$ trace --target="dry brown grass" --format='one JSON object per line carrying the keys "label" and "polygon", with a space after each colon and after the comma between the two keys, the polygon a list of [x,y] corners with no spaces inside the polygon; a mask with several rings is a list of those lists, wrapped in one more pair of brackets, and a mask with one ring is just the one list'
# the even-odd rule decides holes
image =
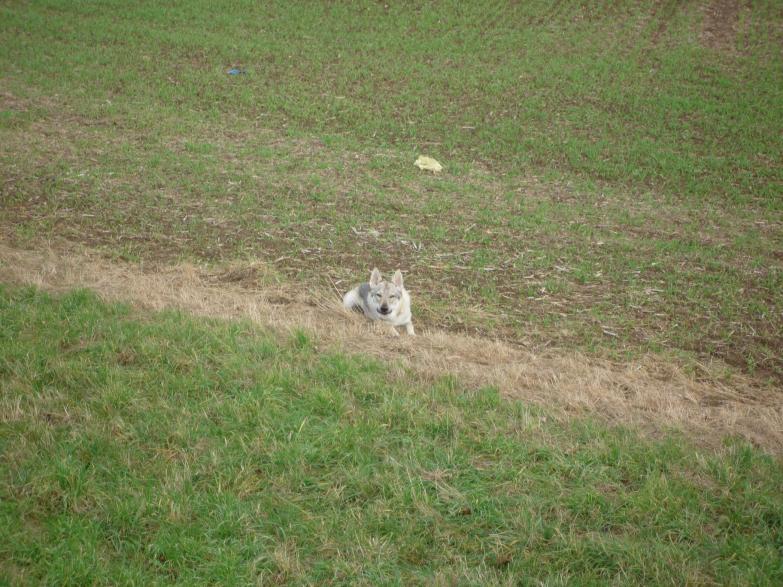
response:
{"label": "dry brown grass", "polygon": [[[560,415],[592,413],[613,423],[638,426],[654,434],[670,428],[678,429],[702,445],[717,445],[725,435],[739,435],[771,452],[783,453],[783,402],[779,389],[764,387],[740,374],[727,377],[720,365],[704,365],[701,374],[688,374],[679,366],[649,355],[642,359],[622,364],[587,357],[575,352],[535,353],[513,347],[504,342],[449,333],[417,323],[418,336],[393,339],[371,329],[363,318],[343,312],[336,291],[326,291],[315,295],[287,286],[247,286],[248,281],[236,278],[247,272],[259,275],[268,271],[263,264],[235,265],[212,271],[192,265],[163,266],[142,269],[135,265],[106,261],[96,253],[58,244],[45,251],[25,251],[0,243],[0,282],[34,285],[53,292],[79,287],[91,288],[107,300],[122,300],[147,309],[175,308],[206,316],[225,318],[246,318],[284,334],[299,328],[314,332],[320,347],[351,352],[359,352],[390,361],[400,373],[410,369],[426,379],[452,373],[469,386],[496,385],[505,396],[555,408]],[[368,344],[368,337],[378,343]]]}

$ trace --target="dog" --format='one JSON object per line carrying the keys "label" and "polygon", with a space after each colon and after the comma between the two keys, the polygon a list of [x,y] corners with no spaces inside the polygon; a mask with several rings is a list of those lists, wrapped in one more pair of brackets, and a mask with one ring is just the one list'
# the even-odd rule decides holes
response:
{"label": "dog", "polygon": [[389,324],[393,336],[400,336],[397,327],[404,326],[408,335],[415,336],[412,320],[410,295],[404,287],[402,273],[398,269],[394,274],[390,282],[383,280],[380,270],[373,268],[369,282],[363,283],[346,293],[343,298],[343,305],[348,310],[361,310],[366,317],[373,321],[382,321]]}

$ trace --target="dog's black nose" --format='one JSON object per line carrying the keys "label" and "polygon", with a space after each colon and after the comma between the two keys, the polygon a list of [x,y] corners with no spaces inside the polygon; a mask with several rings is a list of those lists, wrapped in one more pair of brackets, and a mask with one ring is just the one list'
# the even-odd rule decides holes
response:
{"label": "dog's black nose", "polygon": [[380,311],[382,314],[386,314],[390,311],[389,310],[388,306],[384,304],[385,305],[381,305],[380,310]]}

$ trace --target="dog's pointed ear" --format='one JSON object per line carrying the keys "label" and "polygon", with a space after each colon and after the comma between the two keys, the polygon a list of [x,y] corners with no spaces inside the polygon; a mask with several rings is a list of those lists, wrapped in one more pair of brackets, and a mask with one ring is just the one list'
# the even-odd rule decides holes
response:
{"label": "dog's pointed ear", "polygon": [[392,282],[396,287],[401,288],[403,287],[403,276],[400,270],[398,268],[394,274],[393,279],[392,277]]}
{"label": "dog's pointed ear", "polygon": [[380,272],[377,268],[374,268],[371,273],[369,284],[372,286],[377,286],[382,280],[382,276]]}

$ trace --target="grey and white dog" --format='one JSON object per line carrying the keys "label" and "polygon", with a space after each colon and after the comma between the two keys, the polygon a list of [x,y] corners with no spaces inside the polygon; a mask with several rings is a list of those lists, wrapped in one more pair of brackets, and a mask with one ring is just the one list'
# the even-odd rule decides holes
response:
{"label": "grey and white dog", "polygon": [[390,282],[383,280],[382,276],[378,269],[373,268],[369,282],[361,284],[345,294],[343,301],[344,307],[349,310],[361,310],[368,319],[375,321],[382,321],[388,323],[394,336],[400,336],[397,327],[404,326],[409,335],[416,336],[412,322],[410,294],[404,289],[402,273],[398,269],[394,274]]}

